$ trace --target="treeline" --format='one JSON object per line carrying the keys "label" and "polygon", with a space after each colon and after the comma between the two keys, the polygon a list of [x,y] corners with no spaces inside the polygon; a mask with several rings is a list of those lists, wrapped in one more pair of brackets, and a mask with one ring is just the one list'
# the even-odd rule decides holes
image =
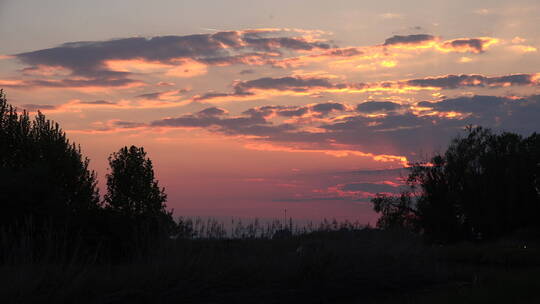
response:
{"label": "treeline", "polygon": [[378,195],[372,201],[375,210],[381,214],[378,224],[380,228],[390,229],[398,227],[421,233],[430,241],[446,243],[467,240],[491,240],[518,233],[524,233],[535,238],[540,237],[540,134],[534,133],[527,137],[507,132],[497,134],[488,129],[469,126],[465,135],[454,138],[445,152],[436,155],[429,161],[412,165],[406,181],[408,189],[397,196]]}
{"label": "treeline", "polygon": [[43,114],[39,113],[32,119],[26,111],[19,112],[7,102],[4,92],[0,91],[0,229],[15,236],[19,233],[42,235],[44,231],[72,241],[83,242],[85,248],[109,247],[117,251],[128,252],[134,243],[134,238],[144,237],[148,239],[168,237],[176,228],[171,212],[167,211],[165,203],[167,196],[155,178],[152,163],[142,147],[124,147],[109,156],[110,171],[107,175],[107,191],[102,200],[98,192],[96,173],[89,169],[89,159],[82,155],[80,147],[70,142],[58,124],[47,119]]}

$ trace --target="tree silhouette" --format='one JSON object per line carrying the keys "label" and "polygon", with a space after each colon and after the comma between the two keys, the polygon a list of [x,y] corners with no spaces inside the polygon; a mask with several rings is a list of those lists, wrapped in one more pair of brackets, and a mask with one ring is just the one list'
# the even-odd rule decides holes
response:
{"label": "tree silhouette", "polygon": [[[497,135],[488,129],[468,127],[466,136],[453,138],[445,154],[435,156],[427,163],[418,163],[412,166],[407,182],[413,194],[414,200],[410,205],[414,218],[414,226],[425,234],[430,240],[447,242],[468,239],[493,239],[523,229],[540,232],[540,222],[538,216],[540,209],[540,135],[535,133],[525,139],[521,135],[505,132]],[[381,222],[406,223],[403,218],[409,215],[398,208],[382,210],[380,201],[376,197],[373,201],[377,212],[382,212]]]}
{"label": "tree silhouette", "polygon": [[374,211],[381,213],[381,217],[377,220],[377,227],[384,229],[389,229],[404,228],[408,230],[417,230],[416,223],[417,217],[412,196],[409,192],[404,192],[399,196],[391,196],[383,194],[377,194],[372,200]]}
{"label": "tree silhouette", "polygon": [[99,196],[96,184],[96,174],[89,169],[89,160],[83,157],[79,146],[69,142],[59,125],[49,120],[40,112],[32,121],[25,110],[19,115],[14,107],[8,104],[5,94],[0,89],[0,199],[2,211],[0,215],[0,224],[9,224],[22,221],[29,218],[36,222],[46,221],[59,224],[67,222],[77,223],[90,212],[99,208]]}
{"label": "tree silhouette", "polygon": [[118,152],[112,153],[109,157],[110,173],[106,175],[107,181],[107,193],[105,197],[106,208],[117,214],[135,221],[141,224],[150,225],[154,230],[158,225],[160,229],[170,229],[173,223],[172,216],[172,212],[167,211],[165,202],[167,198],[164,188],[160,188],[158,182],[155,178],[152,162],[151,161],[142,147],[131,146],[121,148]]}

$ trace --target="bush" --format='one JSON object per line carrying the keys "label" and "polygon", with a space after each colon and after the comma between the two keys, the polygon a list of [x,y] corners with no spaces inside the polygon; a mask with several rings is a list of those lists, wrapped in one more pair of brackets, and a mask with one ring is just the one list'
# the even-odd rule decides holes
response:
{"label": "bush", "polygon": [[[445,153],[434,157],[427,163],[418,163],[413,165],[407,181],[413,194],[414,201],[409,201],[403,209],[396,204],[381,204],[381,198],[377,197],[372,200],[376,211],[382,213],[380,223],[396,223],[403,226],[410,226],[411,221],[416,229],[422,231],[430,240],[446,242],[465,240],[494,239],[521,229],[540,230],[538,215],[540,211],[540,135],[535,133],[524,139],[521,135],[505,132],[497,135],[488,129],[468,127],[466,136],[453,139]],[[379,206],[392,206],[385,209]],[[385,202],[395,202],[390,199]]]}

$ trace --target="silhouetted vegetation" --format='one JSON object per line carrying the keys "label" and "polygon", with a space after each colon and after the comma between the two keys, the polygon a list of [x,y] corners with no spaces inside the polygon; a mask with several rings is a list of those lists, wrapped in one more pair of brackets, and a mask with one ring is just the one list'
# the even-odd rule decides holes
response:
{"label": "silhouetted vegetation", "polygon": [[488,129],[468,127],[466,136],[453,139],[446,152],[435,156],[427,163],[418,163],[413,165],[407,180],[410,191],[404,192],[398,197],[380,195],[373,199],[374,209],[382,215],[377,225],[382,228],[402,227],[424,234],[430,241],[451,242],[463,240],[491,240],[523,230],[535,234],[540,233],[540,222],[538,218],[540,211],[540,135],[536,133],[524,138],[520,135],[506,132],[497,135]]}
{"label": "silhouetted vegetation", "polygon": [[[172,213],[165,210],[166,194],[155,179],[152,164],[143,148],[126,147],[111,155],[109,159],[111,170],[107,177],[107,193],[101,202],[97,187],[96,173],[89,169],[89,159],[82,155],[80,147],[70,142],[58,124],[49,120],[39,111],[33,120],[26,111],[20,113],[8,103],[4,93],[0,92],[0,229],[22,238],[31,236],[35,246],[45,244],[51,236],[65,240],[66,244],[79,242],[80,250],[110,258],[128,257],[135,244],[149,246],[153,239],[168,236],[175,231],[176,226],[172,218]],[[64,248],[75,255],[75,246]],[[47,237],[41,232],[47,231]]]}
{"label": "silhouetted vegetation", "polygon": [[75,225],[99,208],[99,196],[96,184],[96,174],[88,168],[89,160],[82,156],[80,148],[68,140],[58,124],[52,122],[39,112],[35,118],[31,119],[26,111],[19,113],[8,103],[4,94],[0,89],[0,225],[5,226],[32,220],[35,225]]}
{"label": "silhouetted vegetation", "polygon": [[[460,303],[489,299],[489,303],[535,302],[540,284],[531,278],[540,275],[540,246],[538,237],[539,171],[540,136],[534,134],[526,138],[510,133],[495,134],[483,128],[469,128],[467,136],[454,139],[445,154],[435,156],[430,162],[414,164],[407,180],[409,189],[398,196],[377,195],[373,200],[374,209],[381,214],[377,230],[358,223],[331,221],[298,226],[290,219],[284,221],[232,220],[229,225],[214,219],[182,218],[175,222],[166,207],[167,195],[156,179],[151,161],[142,147],[124,147],[109,156],[110,170],[107,175],[107,191],[101,201],[96,184],[96,176],[79,147],[69,141],[60,127],[40,113],[32,120],[26,111],[19,113],[8,102],[0,90],[0,298],[2,303],[351,303]],[[439,244],[466,241],[450,246]],[[466,242],[480,239],[488,242]]]}

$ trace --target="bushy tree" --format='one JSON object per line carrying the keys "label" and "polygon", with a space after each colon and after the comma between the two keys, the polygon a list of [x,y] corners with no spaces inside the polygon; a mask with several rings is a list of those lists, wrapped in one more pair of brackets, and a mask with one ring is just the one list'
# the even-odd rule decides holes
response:
{"label": "bushy tree", "polygon": [[82,155],[80,147],[70,142],[58,124],[47,119],[43,114],[38,112],[37,116],[32,120],[26,110],[19,114],[15,108],[8,104],[5,94],[0,89],[0,209],[0,224],[7,224],[23,221],[30,218],[35,222],[41,222],[45,221],[65,224],[66,221],[77,222],[81,218],[99,207],[99,196],[96,184],[96,175],[89,167],[89,160]]}
{"label": "bushy tree", "polygon": [[[521,135],[505,132],[497,135],[488,129],[468,127],[466,136],[454,138],[444,154],[434,156],[428,163],[418,163],[412,166],[408,179],[408,184],[413,192],[414,202],[412,208],[414,215],[414,226],[421,230],[430,240],[447,242],[467,239],[493,239],[520,229],[540,231],[540,222],[538,216],[540,209],[540,135],[535,133],[524,139]],[[378,212],[382,213],[381,221],[396,222],[395,218],[401,218],[405,215],[399,208],[388,209],[386,213],[378,207]],[[373,202],[379,205],[376,197]]]}
{"label": "bushy tree", "polygon": [[391,196],[383,194],[377,194],[372,200],[374,211],[381,214],[381,216],[377,222],[377,227],[383,229],[400,229],[404,228],[413,231],[417,230],[417,217],[413,199],[410,192],[404,192],[397,196]]}
{"label": "bushy tree", "polygon": [[172,219],[172,212],[166,211],[166,204],[167,196],[163,188],[160,187],[158,182],[155,178],[152,162],[142,147],[131,146],[121,148],[118,152],[112,153],[109,157],[110,172],[107,175],[107,193],[105,197],[106,208],[121,216],[126,217],[142,225],[151,226],[151,229],[170,230],[170,226],[174,223]]}

